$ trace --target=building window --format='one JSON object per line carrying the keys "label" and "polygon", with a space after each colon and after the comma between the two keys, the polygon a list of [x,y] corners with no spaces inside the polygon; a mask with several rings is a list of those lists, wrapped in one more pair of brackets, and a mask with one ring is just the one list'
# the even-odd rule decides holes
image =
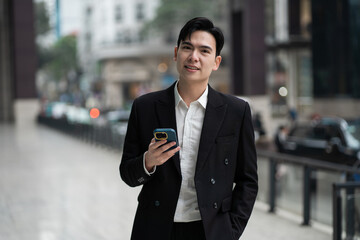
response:
{"label": "building window", "polygon": [[92,15],[92,9],[89,5],[86,9],[86,15],[88,16]]}
{"label": "building window", "polygon": [[115,42],[120,43],[124,42],[124,36],[122,32],[120,31],[116,33]]}
{"label": "building window", "polygon": [[115,21],[117,22],[121,22],[123,19],[123,10],[121,5],[117,5],[115,8]]}
{"label": "building window", "polygon": [[130,30],[128,29],[121,29],[116,33],[115,40],[116,43],[125,44],[130,44],[134,42],[134,39]]}
{"label": "building window", "polygon": [[136,6],[136,19],[139,20],[143,20],[145,17],[144,4],[142,3],[138,3]]}

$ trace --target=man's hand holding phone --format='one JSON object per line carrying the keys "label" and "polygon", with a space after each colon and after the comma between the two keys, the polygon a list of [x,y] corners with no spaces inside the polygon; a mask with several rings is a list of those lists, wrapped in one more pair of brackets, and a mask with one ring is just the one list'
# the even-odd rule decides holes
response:
{"label": "man's hand holding phone", "polygon": [[[157,129],[155,130],[154,131],[154,137],[151,141],[149,145],[148,150],[145,154],[145,166],[148,171],[151,172],[155,166],[161,165],[163,164],[180,150],[180,147],[178,146],[175,131],[171,129],[171,134],[175,134],[175,135],[171,136],[167,129]],[[160,137],[158,136],[162,136],[166,131],[166,137]],[[170,136],[168,137],[168,132]]]}
{"label": "man's hand holding phone", "polygon": [[167,140],[155,141],[155,137],[150,142],[148,150],[145,154],[145,166],[148,171],[151,172],[155,166],[161,165],[163,164],[180,150],[179,146],[173,149],[169,150],[172,147],[176,145],[176,142],[171,142],[167,143]]}

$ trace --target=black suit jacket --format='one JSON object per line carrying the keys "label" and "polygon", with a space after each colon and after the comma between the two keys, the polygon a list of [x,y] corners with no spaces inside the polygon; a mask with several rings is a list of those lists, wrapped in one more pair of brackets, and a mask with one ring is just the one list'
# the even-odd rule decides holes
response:
{"label": "black suit jacket", "polygon": [[[248,103],[235,97],[217,92],[209,86],[208,99],[201,135],[195,174],[195,183],[200,211],[207,240],[238,239],[243,231],[251,214],[258,190],[256,154],[253,129],[250,110]],[[140,97],[134,101],[131,112],[120,167],[120,174],[122,178],[128,185],[133,187],[143,185],[142,189],[138,197],[138,208],[135,217],[131,239],[136,240],[150,239],[163,240],[168,240],[170,235],[181,184],[181,175],[179,153],[162,165],[157,167],[156,172],[150,176],[145,173],[143,165],[143,154],[147,150],[155,128],[176,128],[174,89],[175,83],[166,90],[150,93]]]}

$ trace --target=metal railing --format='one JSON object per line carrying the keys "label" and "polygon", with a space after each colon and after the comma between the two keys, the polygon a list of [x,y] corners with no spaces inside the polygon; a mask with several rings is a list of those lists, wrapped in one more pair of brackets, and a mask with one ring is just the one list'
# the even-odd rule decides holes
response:
{"label": "metal railing", "polygon": [[346,197],[347,201],[346,208],[346,227],[345,231],[346,237],[345,239],[354,239],[355,233],[355,228],[354,224],[355,220],[355,199],[354,197],[355,193],[355,189],[360,189],[360,182],[347,182],[345,183],[334,183],[333,186],[333,240],[341,240],[343,235],[342,224],[343,220],[342,215],[343,217],[342,208],[342,201],[341,190],[344,189],[346,190]]}
{"label": "metal railing", "polygon": [[[280,153],[272,151],[260,149],[257,149],[258,156],[268,159],[270,164],[269,171],[269,212],[275,212],[276,204],[276,171],[278,163],[288,163],[302,166],[303,170],[303,188],[302,197],[303,211],[302,216],[303,220],[302,225],[310,225],[311,215],[311,210],[310,206],[311,202],[311,193],[310,189],[311,185],[311,172],[318,170],[326,170],[328,171],[346,174],[346,180],[351,182],[353,174],[360,174],[360,169],[349,166],[303,157]],[[360,183],[348,182],[344,183],[334,183],[333,190],[333,232],[334,240],[340,240],[342,233],[342,215],[340,190],[344,188],[347,189],[347,196],[354,193],[354,188],[360,188]],[[354,233],[354,204],[350,203],[347,212],[346,239],[353,239]]]}
{"label": "metal railing", "polygon": [[38,116],[37,123],[43,124],[50,127],[78,138],[84,141],[95,145],[102,146],[117,150],[122,150],[124,141],[125,135],[120,133],[115,129],[115,125],[106,124],[99,126],[87,124],[73,123],[68,122],[65,118],[59,119],[55,119],[47,117]]}

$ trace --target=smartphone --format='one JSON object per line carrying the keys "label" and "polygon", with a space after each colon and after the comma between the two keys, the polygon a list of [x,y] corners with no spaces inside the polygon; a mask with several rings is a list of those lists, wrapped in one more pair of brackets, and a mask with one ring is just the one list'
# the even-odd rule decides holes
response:
{"label": "smartphone", "polygon": [[167,140],[167,143],[172,142],[176,142],[176,144],[169,149],[166,151],[168,151],[177,147],[178,145],[177,136],[175,130],[171,128],[158,128],[153,131],[154,137],[156,141]]}

